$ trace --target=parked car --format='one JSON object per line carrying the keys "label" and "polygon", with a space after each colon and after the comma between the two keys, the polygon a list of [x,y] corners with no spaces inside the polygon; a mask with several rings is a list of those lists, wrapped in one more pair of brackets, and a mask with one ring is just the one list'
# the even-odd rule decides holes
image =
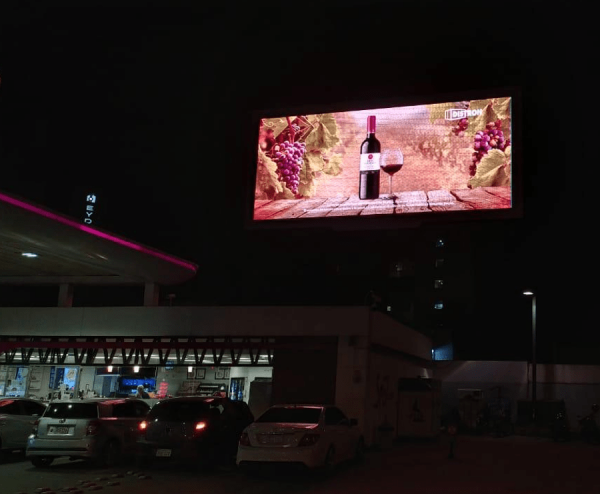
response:
{"label": "parked car", "polygon": [[91,399],[62,401],[49,404],[41,418],[36,421],[36,426],[27,443],[26,455],[35,467],[49,466],[56,457],[68,457],[72,459],[87,459],[98,465],[112,466],[118,463],[124,455],[134,454],[136,446],[138,424],[144,419],[151,407],[142,399]]}
{"label": "parked car", "polygon": [[44,412],[46,408],[45,404],[36,400],[24,398],[0,398],[0,461],[4,454],[16,450],[25,450],[27,445],[27,440],[33,429],[34,423]]}
{"label": "parked car", "polygon": [[290,463],[313,469],[320,467],[330,469],[337,464],[347,460],[361,460],[364,452],[364,440],[355,419],[350,420],[340,409],[334,406],[316,405],[278,405],[270,408],[243,432],[241,436],[236,461],[239,467],[249,469],[263,464]]}
{"label": "parked car", "polygon": [[147,465],[155,461],[188,463],[192,462],[196,466],[209,466],[219,462],[234,462],[238,443],[241,433],[254,419],[246,403],[222,397],[178,397],[162,400],[156,403],[147,417],[140,425],[140,433],[138,441],[138,459],[140,464]]}

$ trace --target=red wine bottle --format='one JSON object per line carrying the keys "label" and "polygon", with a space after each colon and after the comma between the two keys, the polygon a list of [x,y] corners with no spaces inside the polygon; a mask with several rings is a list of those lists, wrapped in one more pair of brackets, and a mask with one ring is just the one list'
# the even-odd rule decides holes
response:
{"label": "red wine bottle", "polygon": [[375,199],[379,198],[380,182],[380,141],[375,137],[376,127],[376,116],[368,116],[367,123],[367,136],[361,145],[360,154],[359,191],[359,199]]}

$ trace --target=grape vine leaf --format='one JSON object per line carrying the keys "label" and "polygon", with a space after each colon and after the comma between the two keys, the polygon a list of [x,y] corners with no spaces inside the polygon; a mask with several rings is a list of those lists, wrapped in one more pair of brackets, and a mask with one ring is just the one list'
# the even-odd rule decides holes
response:
{"label": "grape vine leaf", "polygon": [[312,172],[307,172],[312,176],[307,180],[301,180],[298,189],[298,195],[308,198],[313,196],[316,192],[316,185],[315,178]]}
{"label": "grape vine leaf", "polygon": [[335,176],[339,175],[342,171],[342,162],[343,156],[339,153],[334,153],[329,157],[324,159],[323,172],[329,175]]}
{"label": "grape vine leaf", "polygon": [[322,153],[315,151],[306,152],[303,158],[304,164],[301,170],[301,180],[303,177],[303,173],[309,173],[323,171],[325,164]]}
{"label": "grape vine leaf", "polygon": [[322,154],[316,150],[311,152],[306,152],[304,156],[304,165],[300,171],[299,180],[300,182],[298,192],[299,190],[299,195],[306,197],[312,197],[316,191],[316,185],[315,178],[325,169],[325,161]]}
{"label": "grape vine leaf", "polygon": [[504,120],[509,119],[511,114],[511,97],[505,97],[503,98],[499,98],[494,100],[494,110],[498,118]]}
{"label": "grape vine leaf", "polygon": [[328,130],[330,138],[327,143],[328,147],[327,148],[323,148],[320,150],[324,153],[327,152],[337,145],[340,141],[338,134],[338,126],[335,117],[332,113],[328,113],[321,116],[321,125]]}
{"label": "grape vine leaf", "polygon": [[474,110],[484,109],[488,106],[491,101],[491,99],[483,99],[481,100],[473,100],[470,102],[469,109]]}
{"label": "grape vine leaf", "polygon": [[511,159],[511,146],[508,146],[504,151],[506,158],[506,172],[510,177],[512,164]]}
{"label": "grape vine leaf", "polygon": [[476,100],[472,101],[469,108],[472,110],[483,110],[480,116],[478,116],[469,120],[469,125],[465,133],[469,137],[473,138],[477,131],[484,131],[487,123],[496,120],[495,115],[490,104],[492,99],[487,99],[485,100]]}
{"label": "grape vine leaf", "polygon": [[504,152],[494,149],[484,156],[478,166],[475,176],[468,181],[470,188],[496,186],[505,186],[510,185],[510,174],[508,174],[505,166],[506,162],[506,156]]}
{"label": "grape vine leaf", "polygon": [[[275,136],[277,136],[288,126],[287,117],[281,117],[279,118],[269,118],[263,119],[263,123],[264,127],[273,130]],[[296,116],[289,116],[291,122]]]}
{"label": "grape vine leaf", "polygon": [[314,150],[318,150],[325,153],[331,150],[339,141],[337,123],[333,114],[323,114],[315,116],[317,117],[316,121],[310,122],[315,126],[307,137],[305,143],[306,143],[307,151]]}
{"label": "grape vine leaf", "polygon": [[510,132],[511,128],[510,121],[511,123],[511,106],[512,102],[510,97],[506,97],[495,100],[495,111],[499,119],[501,119],[503,123],[501,128],[507,137]]}
{"label": "grape vine leaf", "polygon": [[282,187],[283,190],[277,194],[274,198],[275,200],[290,199],[295,199],[294,195],[286,186]]}
{"label": "grape vine leaf", "polygon": [[272,199],[283,190],[283,184],[278,180],[276,172],[278,166],[259,148],[258,152],[256,185],[255,192],[255,198],[260,199]]}

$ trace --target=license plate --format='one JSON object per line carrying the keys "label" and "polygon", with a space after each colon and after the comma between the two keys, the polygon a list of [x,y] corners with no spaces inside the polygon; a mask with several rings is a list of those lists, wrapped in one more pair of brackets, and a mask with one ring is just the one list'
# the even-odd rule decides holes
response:
{"label": "license plate", "polygon": [[283,435],[273,435],[271,436],[263,436],[263,443],[268,444],[279,444],[283,443],[283,439],[284,439]]}
{"label": "license plate", "polygon": [[171,450],[169,449],[157,449],[156,453],[156,457],[170,457],[171,455]]}
{"label": "license plate", "polygon": [[65,426],[53,426],[55,427],[50,427],[50,429],[49,433],[52,434],[60,434],[64,435],[65,434],[69,434],[69,427]]}

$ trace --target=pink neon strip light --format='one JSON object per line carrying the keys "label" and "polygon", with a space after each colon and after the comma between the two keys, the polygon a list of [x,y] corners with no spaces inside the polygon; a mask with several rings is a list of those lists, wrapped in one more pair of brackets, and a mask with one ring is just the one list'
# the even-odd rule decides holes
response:
{"label": "pink neon strip light", "polygon": [[184,261],[160,252],[152,250],[137,244],[97,230],[85,225],[48,211],[36,206],[0,193],[0,200],[7,203],[37,214],[93,235],[126,247],[130,248],[183,267],[196,273],[197,268],[194,264]]}

